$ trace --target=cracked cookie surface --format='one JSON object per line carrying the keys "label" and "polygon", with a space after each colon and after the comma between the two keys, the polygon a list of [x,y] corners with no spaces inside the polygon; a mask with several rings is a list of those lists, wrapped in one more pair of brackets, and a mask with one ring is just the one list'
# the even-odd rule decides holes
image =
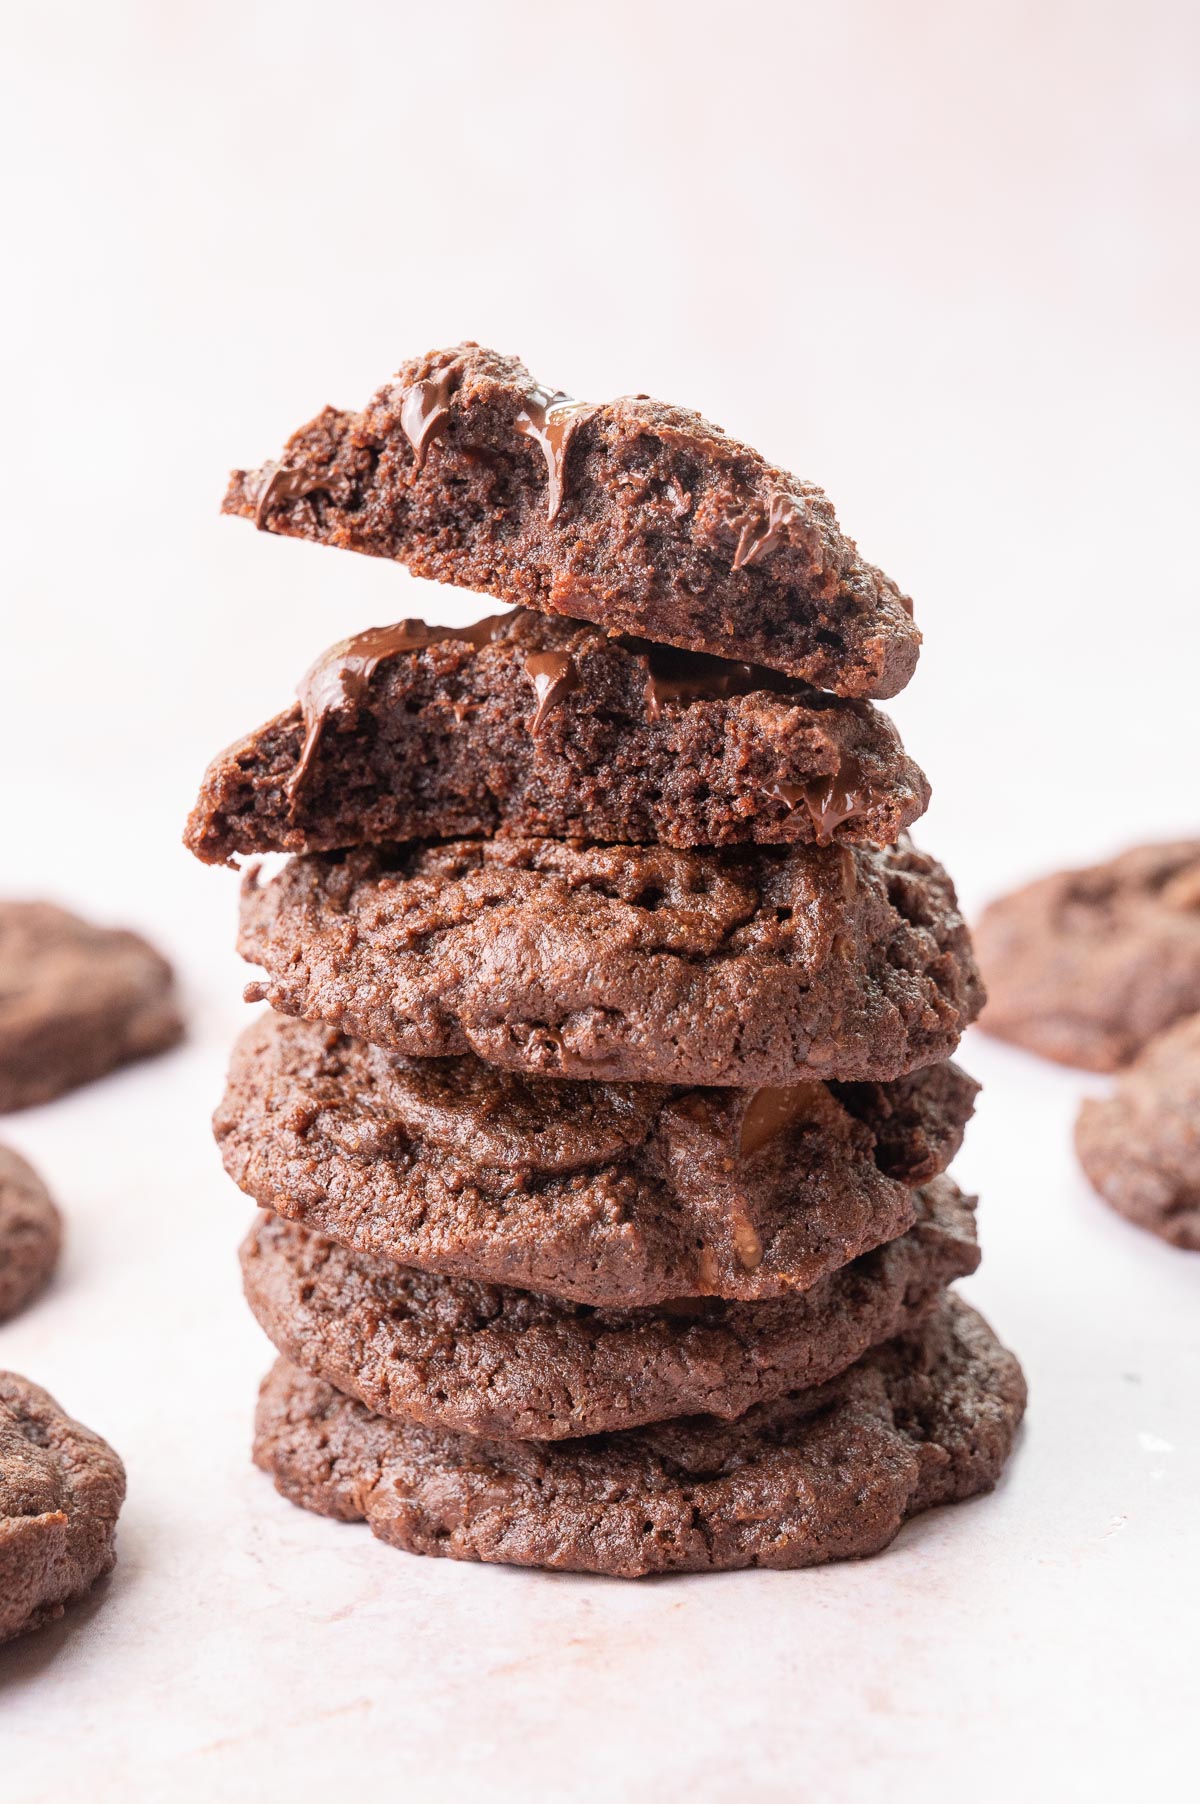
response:
{"label": "cracked cookie surface", "polygon": [[952,884],[936,861],[913,848],[761,847],[682,852],[660,847],[604,847],[526,840],[408,845],[294,859],[265,885],[252,870],[243,885],[239,950],[266,973],[246,996],[418,1058],[470,1052],[507,1068],[552,1076],[713,1085],[787,1085],[810,1079],[885,1080],[948,1056],[981,1004],[983,994]]}
{"label": "cracked cookie surface", "polygon": [[275,1346],[290,1362],[386,1416],[472,1434],[533,1439],[576,1437],[694,1413],[736,1417],[759,1401],[830,1379],[870,1348],[918,1325],[946,1285],[976,1268],[973,1204],[943,1177],[916,1195],[917,1221],[905,1235],[849,1263],[800,1295],[760,1304],[678,1299],[650,1310],[600,1309],[500,1286],[424,1273],[350,1250],[272,1214],[261,1215],[242,1245],[243,1282],[250,1307]]}
{"label": "cracked cookie surface", "polygon": [[228,1174],[257,1202],[351,1247],[409,1265],[622,1308],[700,1294],[751,1301],[807,1288],[847,1261],[905,1231],[916,1217],[913,1185],[949,1163],[959,1145],[977,1087],[958,1069],[924,1071],[891,1087],[803,1084],[792,1088],[676,1090],[654,1085],[560,1082],[506,1073],[474,1059],[408,1060],[320,1026],[264,1014],[236,1045],[215,1129]]}

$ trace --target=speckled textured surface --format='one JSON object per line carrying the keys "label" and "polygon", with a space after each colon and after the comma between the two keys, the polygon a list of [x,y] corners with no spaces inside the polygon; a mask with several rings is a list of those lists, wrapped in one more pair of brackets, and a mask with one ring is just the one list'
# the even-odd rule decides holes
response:
{"label": "speckled textured surface", "polygon": [[263,1385],[256,1423],[255,1458],[290,1500],[322,1514],[367,1521],[375,1535],[410,1552],[624,1577],[757,1566],[793,1568],[880,1552],[912,1514],[992,1488],[1011,1449],[1027,1398],[1021,1369],[976,1313],[948,1298],[921,1329],[870,1353],[829,1384],[756,1406],[734,1423],[698,1416],[613,1435],[553,1443],[483,1440],[389,1422],[280,1361]]}

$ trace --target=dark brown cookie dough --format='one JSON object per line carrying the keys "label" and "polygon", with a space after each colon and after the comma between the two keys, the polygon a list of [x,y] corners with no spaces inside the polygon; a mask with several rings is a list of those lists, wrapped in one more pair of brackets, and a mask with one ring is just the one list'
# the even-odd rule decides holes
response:
{"label": "dark brown cookie dough", "polygon": [[300,1506],[342,1520],[366,1520],[374,1534],[407,1552],[624,1577],[751,1567],[795,1568],[880,1552],[913,1514],[991,1489],[1011,1451],[1026,1399],[1021,1369],[977,1313],[948,1297],[919,1330],[876,1349],[831,1382],[756,1406],[732,1424],[705,1415],[579,1440],[552,1442],[482,1439],[386,1420],[280,1360],[261,1391],[253,1456],[282,1494]]}
{"label": "dark brown cookie dough", "polygon": [[67,1416],[45,1390],[14,1374],[0,1371],[0,1643],[62,1615],[65,1606],[83,1595],[114,1563],[115,1529],[125,1490],[125,1473],[120,1459],[100,1437]]}
{"label": "dark brown cookie dough", "polygon": [[231,747],[210,765],[184,838],[209,863],[270,851],[308,852],[389,841],[496,834],[690,846],[744,843],[891,843],[928,805],[928,784],[904,751],[890,722],[867,703],[840,700],[749,666],[607,637],[592,626],[521,610],[454,631],[414,621],[366,632],[331,648],[303,679],[299,704]]}
{"label": "dark brown cookie dough", "polygon": [[8,1318],[30,1302],[46,1285],[58,1261],[62,1238],[61,1217],[40,1177],[18,1153],[0,1144],[0,1322]]}
{"label": "dark brown cookie dough", "polygon": [[42,1103],[133,1060],[165,1050],[181,1039],[182,1023],[174,1000],[171,967],[135,933],[99,928],[47,902],[0,902],[0,1113]]}
{"label": "dark brown cookie dough", "polygon": [[1076,1125],[1076,1147],[1086,1173],[1100,1195],[1124,1216],[1178,1247],[1200,1251],[1200,1014],[1183,1019],[1148,1043],[1118,1080],[1110,1097],[1084,1101]]}
{"label": "dark brown cookie dough", "polygon": [[[505,1073],[472,1058],[409,1061],[321,1026],[265,1015],[249,1028],[235,1048],[226,1094],[214,1122],[229,1175],[259,1203],[356,1249],[428,1270],[508,1284],[588,1303],[627,1308],[695,1294],[753,1301],[807,1288],[854,1257],[904,1232],[915,1219],[915,1201],[901,1160],[907,1144],[920,1149],[922,1173],[953,1158],[973,1103],[974,1083],[935,1072],[898,1090],[879,1145],[870,1124],[876,1113],[871,1085],[855,1101],[859,1116],[822,1084],[753,1091],[671,1091],[659,1086],[555,1082]],[[898,1112],[915,1125],[898,1130]]]}
{"label": "dark brown cookie dough", "polygon": [[1153,1036],[1182,1016],[1200,1012],[1200,839],[1136,847],[1101,865],[1047,876],[990,905],[979,921],[975,940],[990,999],[981,1024],[990,1033],[1065,1064],[1107,1071],[1126,1065]]}
{"label": "dark brown cookie dough", "polygon": [[574,410],[536,385],[522,364],[469,343],[412,361],[357,415],[328,408],[290,438],[279,463],[233,474],[223,509],[276,532],[398,560],[419,575],[683,648],[767,665],[843,695],[885,697],[896,694],[913,674],[920,642],[909,604],[892,581],[861,559],[821,489],[772,465],[693,413],[637,396]]}
{"label": "dark brown cookie dough", "polygon": [[692,1413],[734,1418],[758,1402],[832,1378],[874,1345],[916,1327],[946,1285],[978,1265],[972,1204],[944,1177],[917,1194],[918,1223],[903,1236],[857,1259],[800,1295],[771,1302],[679,1301],[650,1310],[597,1309],[511,1288],[419,1272],[348,1250],[276,1215],[262,1214],[241,1248],[246,1296],[262,1328],[290,1362],[386,1416],[469,1434],[544,1440],[589,1435]]}
{"label": "dark brown cookie dough", "polygon": [[297,858],[265,886],[250,872],[244,885],[239,949],[267,974],[246,995],[418,1058],[473,1051],[495,1064],[545,1075],[709,1085],[793,1084],[806,1079],[884,1080],[948,1056],[983,1001],[968,937],[947,873],[914,848],[768,847],[682,852],[660,847],[599,847],[526,840],[415,845]]}

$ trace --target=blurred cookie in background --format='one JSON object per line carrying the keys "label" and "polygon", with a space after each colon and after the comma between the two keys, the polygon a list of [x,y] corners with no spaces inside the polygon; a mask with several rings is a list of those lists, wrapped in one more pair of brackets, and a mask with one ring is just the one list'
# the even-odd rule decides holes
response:
{"label": "blurred cookie in background", "polygon": [[1099,1194],[1117,1211],[1177,1247],[1200,1251],[1200,1013],[1182,1021],[1153,1040],[1120,1078],[1109,1098],[1086,1100],[1076,1123],[1076,1148],[1086,1173]]}
{"label": "blurred cookie in background", "polygon": [[126,1063],[164,1051],[178,1043],[184,1033],[170,965],[136,933],[98,927],[53,904],[42,901],[0,901],[0,1113],[51,1100]]}
{"label": "blurred cookie in background", "polygon": [[983,912],[975,931],[975,948],[989,996],[979,1025],[991,1034],[1064,1064],[1102,1071],[1124,1068],[1157,1033],[1200,1010],[1200,839],[1135,847],[1102,864],[1047,876],[995,901]]}
{"label": "blurred cookie in background", "polygon": [[0,1323],[15,1314],[44,1289],[57,1264],[62,1242],[62,1219],[42,1180],[26,1160],[10,1148],[0,1144]]}

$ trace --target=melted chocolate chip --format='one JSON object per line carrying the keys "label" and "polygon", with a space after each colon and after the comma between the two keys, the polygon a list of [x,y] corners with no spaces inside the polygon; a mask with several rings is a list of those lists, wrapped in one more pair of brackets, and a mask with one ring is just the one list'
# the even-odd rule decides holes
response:
{"label": "melted chocolate chip", "polygon": [[730,525],[739,529],[739,538],[732,565],[735,571],[758,563],[770,555],[782,542],[784,529],[795,520],[803,517],[804,503],[786,492],[777,492],[772,495],[765,511],[758,505],[746,515],[731,521]]}
{"label": "melted chocolate chip", "polygon": [[720,699],[747,694],[760,689],[781,692],[796,692],[802,687],[777,673],[756,665],[724,659],[704,653],[685,651],[624,636],[619,643],[644,658],[647,670],[644,696],[648,717],[658,719],[667,703],[685,704],[702,699]]}
{"label": "melted chocolate chip", "polygon": [[866,811],[870,803],[871,793],[865,773],[854,756],[847,756],[836,772],[814,778],[804,783],[778,782],[768,792],[784,802],[790,810],[803,806],[811,818],[816,843],[821,846],[829,845],[838,826],[847,820]]}
{"label": "melted chocolate chip", "polygon": [[449,401],[462,368],[462,359],[454,359],[431,376],[408,385],[402,393],[400,424],[415,453],[415,472],[422,469],[429,446],[444,427],[449,417]]}
{"label": "melted chocolate chip", "polygon": [[316,661],[303,678],[298,690],[306,732],[301,756],[287,786],[293,801],[309,770],[328,720],[335,715],[353,710],[359,705],[370,681],[381,662],[394,655],[423,649],[448,641],[466,643],[478,650],[499,639],[517,610],[486,617],[464,628],[430,624],[413,617],[388,626],[368,629],[333,645]]}
{"label": "melted chocolate chip", "polygon": [[570,655],[562,651],[551,650],[527,655],[523,667],[533,682],[537,704],[530,730],[532,734],[537,735],[547,716],[564,697],[578,687],[579,680],[575,665]]}
{"label": "melted chocolate chip", "polygon": [[254,520],[258,530],[265,530],[266,514],[275,503],[304,497],[317,492],[328,492],[332,477],[320,476],[282,464],[269,466],[256,498]]}
{"label": "melted chocolate chip", "polygon": [[515,428],[521,434],[534,438],[543,451],[548,471],[547,520],[554,521],[563,500],[565,460],[572,433],[584,417],[596,411],[594,404],[576,401],[560,391],[552,392],[537,388],[523,396],[523,406],[515,421]]}
{"label": "melted chocolate chip", "polygon": [[865,774],[856,759],[848,755],[833,775],[813,779],[804,785],[804,801],[813,823],[817,844],[824,845],[831,843],[836,828],[848,819],[864,812],[869,803],[870,796]]}
{"label": "melted chocolate chip", "polygon": [[806,1120],[814,1117],[815,1109],[825,1101],[827,1094],[821,1084],[809,1082],[787,1087],[763,1087],[754,1092],[743,1116],[739,1141],[739,1150],[742,1157],[750,1157],[774,1139]]}

